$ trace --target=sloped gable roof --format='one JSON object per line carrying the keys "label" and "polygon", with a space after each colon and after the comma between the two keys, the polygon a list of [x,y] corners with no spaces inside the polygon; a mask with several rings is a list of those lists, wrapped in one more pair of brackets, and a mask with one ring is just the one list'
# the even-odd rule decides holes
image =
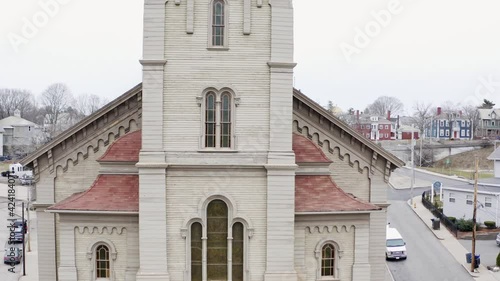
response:
{"label": "sloped gable roof", "polygon": [[109,103],[97,111],[83,119],[79,122],[65,131],[58,135],[51,141],[41,147],[21,160],[20,163],[24,165],[28,165],[36,159],[48,151],[67,139],[99,118],[110,112],[119,106],[120,104],[141,92],[142,90],[142,83],[140,83],[114,100]]}
{"label": "sloped gable roof", "polygon": [[322,150],[318,147],[311,141],[305,137],[299,134],[293,133],[292,147],[295,154],[295,163],[331,163],[332,161],[328,159]]}
{"label": "sloped gable roof", "polygon": [[38,125],[30,121],[17,116],[10,116],[0,120],[0,128],[5,127],[28,126],[38,126]]}
{"label": "sloped gable roof", "polygon": [[340,128],[342,130],[356,139],[367,147],[375,152],[380,156],[388,160],[391,164],[392,168],[402,167],[405,163],[391,153],[367,139],[347,124],[328,112],[325,108],[315,102],[298,90],[294,88],[293,94],[294,98],[298,99],[299,101],[313,109],[324,118]]}
{"label": "sloped gable roof", "polygon": [[89,211],[120,212],[139,212],[139,182],[138,175],[112,175],[104,174],[98,176],[90,188],[86,191],[74,194],[67,198],[47,208],[50,211],[78,211],[82,212]]}
{"label": "sloped gable roof", "polygon": [[329,175],[299,175],[295,177],[295,212],[330,212],[363,211],[369,211],[380,210],[381,208],[372,204],[363,201],[345,192],[335,184]]}
{"label": "sloped gable roof", "polygon": [[135,163],[139,161],[139,153],[142,145],[141,130],[138,130],[127,134],[115,140],[102,156],[97,161],[118,162],[133,162]]}

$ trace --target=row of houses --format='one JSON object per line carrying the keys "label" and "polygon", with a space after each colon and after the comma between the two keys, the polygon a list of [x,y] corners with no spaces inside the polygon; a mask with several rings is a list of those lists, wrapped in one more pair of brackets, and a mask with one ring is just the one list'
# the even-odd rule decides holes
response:
{"label": "row of houses", "polygon": [[350,120],[348,121],[355,130],[362,135],[371,140],[377,141],[382,140],[392,140],[411,139],[413,131],[413,139],[419,139],[419,130],[410,126],[401,124],[401,120],[399,116],[395,118],[391,117],[391,113],[389,110],[386,117],[382,116],[361,113],[357,110],[355,115],[350,116]]}
{"label": "row of houses", "polygon": [[[427,126],[421,130],[417,126],[413,127],[409,125],[415,121],[410,117],[391,117],[391,111],[387,112],[387,116],[383,116],[359,113],[359,110],[351,113],[347,120],[355,130],[367,138],[374,141],[385,140],[403,140],[412,138],[412,131],[414,139],[420,139],[420,131],[426,138],[444,139],[465,140],[474,138],[474,125],[472,120],[467,119],[460,111],[449,113],[443,111],[441,107],[437,107],[436,112],[430,119]],[[490,121],[484,120],[484,128],[489,128],[487,132],[489,134],[498,133],[491,128],[497,128],[500,132],[500,122]],[[496,116],[495,112],[492,116]]]}

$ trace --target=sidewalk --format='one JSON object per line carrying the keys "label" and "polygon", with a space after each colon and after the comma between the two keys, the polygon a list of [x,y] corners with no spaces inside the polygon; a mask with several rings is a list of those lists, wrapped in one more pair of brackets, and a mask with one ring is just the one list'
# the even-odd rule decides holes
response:
{"label": "sidewalk", "polygon": [[[26,237],[26,241],[30,241],[30,245],[26,244],[26,251],[25,255],[26,267],[26,276],[23,276],[21,271],[20,276],[18,280],[27,281],[38,281],[38,264],[37,241],[37,220],[35,211],[29,211],[29,220],[28,224],[29,228],[28,235],[30,237]],[[16,182],[15,188],[16,192],[16,200],[27,202],[28,198],[28,194],[29,186],[25,186],[21,185]],[[8,185],[4,183],[0,183],[0,197],[6,198],[8,194]]]}
{"label": "sidewalk", "polygon": [[26,276],[20,276],[19,280],[26,281],[39,281],[38,274],[38,268],[37,235],[37,230],[36,224],[37,226],[36,212],[30,211],[29,233],[30,237],[30,247],[26,246],[26,255],[25,259],[26,263]]}
{"label": "sidewalk", "polygon": [[413,198],[413,206],[411,206],[411,200],[408,201],[409,206],[420,218],[429,229],[457,261],[457,262],[463,266],[464,270],[468,272],[475,280],[482,281],[495,281],[500,280],[500,272],[493,273],[481,264],[477,270],[477,272],[470,272],[470,264],[466,264],[465,257],[468,252],[452,234],[442,225],[438,231],[431,228],[431,219],[435,217],[429,210],[425,208],[421,202],[421,196],[417,196]]}

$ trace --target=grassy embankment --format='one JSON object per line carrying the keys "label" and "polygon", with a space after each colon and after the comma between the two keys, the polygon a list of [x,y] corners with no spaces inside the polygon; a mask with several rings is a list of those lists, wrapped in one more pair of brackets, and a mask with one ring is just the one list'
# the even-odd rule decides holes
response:
{"label": "grassy embankment", "polygon": [[447,175],[454,175],[468,179],[474,179],[474,175],[475,165],[474,161],[476,154],[479,158],[479,178],[489,178],[493,177],[493,161],[487,159],[488,156],[493,152],[494,148],[492,147],[484,148],[453,155],[449,158],[449,164],[447,164],[447,158],[440,160],[435,163],[433,167],[423,168],[430,171]]}

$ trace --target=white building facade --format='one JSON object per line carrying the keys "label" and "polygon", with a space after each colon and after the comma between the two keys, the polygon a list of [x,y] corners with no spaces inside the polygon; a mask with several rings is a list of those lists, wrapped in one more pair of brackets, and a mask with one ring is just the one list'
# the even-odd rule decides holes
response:
{"label": "white building facade", "polygon": [[[470,189],[447,187],[443,187],[443,211],[444,215],[466,220],[472,219],[473,214],[474,192]],[[495,192],[496,189],[499,189],[499,186],[485,186],[486,190],[480,190],[477,194],[477,209],[476,218],[477,222],[482,224],[486,221],[494,221],[498,226],[500,222],[499,217],[499,200],[500,192]]]}
{"label": "white building facade", "polygon": [[256,1],[192,0],[149,0],[145,2],[144,29],[143,82],[24,159],[22,163],[34,167],[36,181],[40,280],[135,280],[139,281],[168,280],[267,280],[385,280],[386,191],[391,171],[404,163],[364,138],[293,87],[293,8],[290,0]]}

